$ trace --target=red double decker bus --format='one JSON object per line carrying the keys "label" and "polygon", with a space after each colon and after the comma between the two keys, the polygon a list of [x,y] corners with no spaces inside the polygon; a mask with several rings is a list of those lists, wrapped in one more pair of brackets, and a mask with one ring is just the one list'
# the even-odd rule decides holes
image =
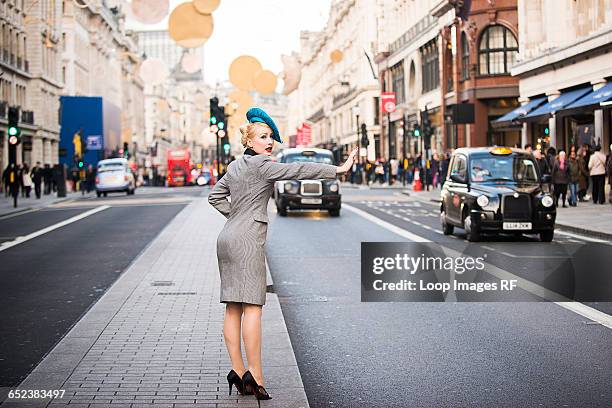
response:
{"label": "red double decker bus", "polygon": [[192,184],[190,153],[188,148],[181,148],[179,149],[169,149],[167,152],[167,186],[183,186]]}

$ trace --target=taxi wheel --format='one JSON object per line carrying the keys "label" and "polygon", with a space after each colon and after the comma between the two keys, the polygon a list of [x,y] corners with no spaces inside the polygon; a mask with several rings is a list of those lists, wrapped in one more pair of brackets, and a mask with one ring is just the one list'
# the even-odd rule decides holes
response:
{"label": "taxi wheel", "polygon": [[552,231],[548,231],[540,232],[539,237],[540,235],[540,240],[543,242],[552,242],[553,240],[554,234],[554,230],[550,230]]}
{"label": "taxi wheel", "polygon": [[470,217],[468,213],[464,219],[464,228],[466,232],[468,242],[478,242],[480,239],[480,235],[478,229],[474,225],[473,227],[472,222]]}
{"label": "taxi wheel", "polygon": [[440,217],[443,233],[445,235],[452,235],[454,231],[454,226],[446,222],[446,215],[444,210],[440,213]]}

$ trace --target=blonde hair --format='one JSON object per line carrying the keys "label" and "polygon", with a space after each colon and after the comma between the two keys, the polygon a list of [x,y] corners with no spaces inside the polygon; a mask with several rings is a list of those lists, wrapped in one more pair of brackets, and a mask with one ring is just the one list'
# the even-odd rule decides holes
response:
{"label": "blonde hair", "polygon": [[260,122],[249,123],[244,125],[240,127],[240,131],[242,135],[241,138],[241,143],[244,147],[248,147],[247,140],[255,138],[255,128],[258,126],[264,127],[269,130],[272,130],[267,124]]}

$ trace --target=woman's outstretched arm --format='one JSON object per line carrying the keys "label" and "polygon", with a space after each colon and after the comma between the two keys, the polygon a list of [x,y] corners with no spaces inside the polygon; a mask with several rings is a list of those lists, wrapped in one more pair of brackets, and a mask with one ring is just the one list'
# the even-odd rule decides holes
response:
{"label": "woman's outstretched arm", "polygon": [[286,179],[331,179],[335,178],[337,174],[343,174],[349,171],[353,163],[355,155],[358,153],[356,147],[350,154],[346,162],[341,166],[336,166],[327,164],[307,162],[296,162],[288,164],[273,162],[269,156],[263,156],[259,169],[263,177],[270,181],[274,181]]}

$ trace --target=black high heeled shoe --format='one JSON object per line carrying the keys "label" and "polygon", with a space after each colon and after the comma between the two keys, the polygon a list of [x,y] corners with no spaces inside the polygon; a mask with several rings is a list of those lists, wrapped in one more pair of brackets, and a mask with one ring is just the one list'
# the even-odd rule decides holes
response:
{"label": "black high heeled shoe", "polygon": [[236,386],[237,392],[241,395],[245,395],[243,380],[233,369],[228,373],[227,378],[229,386],[229,395],[233,394],[232,393],[232,385]]}
{"label": "black high heeled shoe", "polygon": [[260,400],[268,400],[272,398],[268,393],[263,386],[258,385],[251,373],[247,370],[243,375],[242,380],[244,387],[245,391],[249,391],[254,394],[258,402],[258,406],[260,407]]}

